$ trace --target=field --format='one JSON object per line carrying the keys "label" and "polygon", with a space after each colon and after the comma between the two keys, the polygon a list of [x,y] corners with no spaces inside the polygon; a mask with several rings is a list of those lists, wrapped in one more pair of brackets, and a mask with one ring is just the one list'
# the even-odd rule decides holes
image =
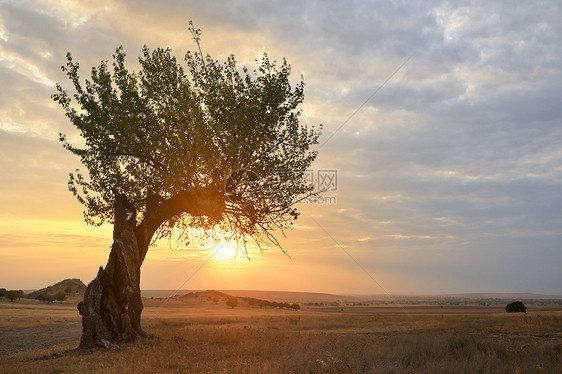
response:
{"label": "field", "polygon": [[505,313],[500,307],[415,305],[395,306],[307,306],[298,311],[273,308],[261,308],[240,303],[234,310],[212,300],[177,298],[162,306],[162,299],[145,299],[144,328],[155,337],[138,343],[91,351],[76,350],[81,330],[80,321],[74,305],[70,303],[42,305],[31,299],[12,303],[0,299],[0,373],[301,373],[562,373],[562,312],[559,307],[538,306],[530,307],[527,315]]}

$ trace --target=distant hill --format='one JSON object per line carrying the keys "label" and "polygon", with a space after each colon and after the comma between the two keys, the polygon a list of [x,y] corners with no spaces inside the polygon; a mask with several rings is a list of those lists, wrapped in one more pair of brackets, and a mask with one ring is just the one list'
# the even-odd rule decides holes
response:
{"label": "distant hill", "polygon": [[182,300],[212,300],[214,299],[225,300],[233,296],[223,292],[212,290],[208,290],[206,291],[197,291],[193,292],[180,296],[175,297]]}
{"label": "distant hill", "polygon": [[[349,295],[337,295],[324,293],[304,292],[278,291],[248,290],[229,290],[213,291],[191,290],[142,290],[142,296],[146,298],[152,297],[157,298],[168,297],[172,295],[180,296],[192,294],[190,297],[194,297],[196,293],[199,297],[216,296],[223,299],[224,295],[245,298],[252,298],[270,300],[279,302],[300,303],[309,301],[322,302],[347,301],[356,301],[363,300],[364,297],[353,296]],[[208,295],[204,293],[213,293],[213,295]]]}
{"label": "distant hill", "polygon": [[230,296],[241,298],[252,298],[294,303],[353,303],[398,304],[440,303],[448,300],[452,302],[467,302],[478,303],[482,301],[493,301],[499,303],[516,300],[526,301],[533,300],[562,300],[562,296],[527,293],[475,293],[453,294],[413,295],[358,294],[348,295],[306,292],[250,290],[232,290],[210,291],[186,290],[142,290],[142,297],[166,298],[172,295],[177,297],[188,295],[186,299],[216,297],[220,299]]}
{"label": "distant hill", "polygon": [[26,295],[27,298],[34,298],[38,295],[43,293],[47,293],[53,295],[59,292],[64,292],[67,288],[71,289],[70,295],[76,295],[74,294],[82,295],[86,289],[86,285],[79,279],[76,278],[72,279],[66,279],[53,285],[37,290]]}
{"label": "distant hill", "polygon": [[246,297],[253,298],[274,300],[279,302],[300,303],[313,301],[316,302],[328,302],[351,301],[358,301],[362,299],[356,296],[346,295],[340,295],[324,293],[308,292],[275,291],[251,290],[224,290],[229,294],[238,297]]}
{"label": "distant hill", "polygon": [[196,302],[200,304],[211,304],[209,303],[217,304],[222,303],[230,299],[236,299],[238,302],[245,303],[250,306],[256,306],[261,308],[268,307],[272,308],[293,309],[297,310],[300,309],[300,305],[293,303],[292,304],[285,302],[272,301],[245,296],[237,296],[214,290],[209,290],[205,291],[197,291],[179,296],[175,296],[172,298],[180,302],[187,302],[189,303]]}

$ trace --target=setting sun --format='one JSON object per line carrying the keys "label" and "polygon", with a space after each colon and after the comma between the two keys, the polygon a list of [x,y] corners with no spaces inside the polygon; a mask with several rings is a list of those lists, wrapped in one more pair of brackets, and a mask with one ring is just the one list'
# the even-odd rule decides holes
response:
{"label": "setting sun", "polygon": [[236,262],[239,263],[248,262],[260,256],[262,253],[259,246],[252,240],[246,239],[246,246],[243,245],[241,238],[238,242],[233,238],[228,239],[230,235],[217,244],[198,246],[189,246],[182,249],[186,252],[191,252],[191,254],[185,254],[186,257],[200,256],[201,258],[210,259],[214,261]]}

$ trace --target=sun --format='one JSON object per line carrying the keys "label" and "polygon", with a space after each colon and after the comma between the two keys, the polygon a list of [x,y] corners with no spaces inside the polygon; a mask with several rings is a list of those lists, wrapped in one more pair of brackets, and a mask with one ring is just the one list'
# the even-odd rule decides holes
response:
{"label": "sun", "polygon": [[237,241],[231,238],[230,240],[226,239],[213,248],[216,252],[213,258],[220,261],[230,261],[232,262],[247,261],[260,256],[262,253],[261,249],[253,239],[249,240],[246,237],[246,245],[244,246],[242,238]]}
{"label": "sun", "polygon": [[181,252],[181,257],[187,259],[194,259],[217,262],[230,263],[239,263],[248,262],[262,255],[262,250],[265,249],[264,244],[259,245],[253,238],[238,236],[232,233],[217,229],[210,232],[195,229],[193,230],[174,230],[171,237],[162,241],[163,245],[168,247],[173,251]]}
{"label": "sun", "polygon": [[216,259],[225,261],[234,260],[241,256],[246,258],[246,255],[243,250],[236,242],[227,241],[222,241],[217,248],[217,252],[215,256]]}

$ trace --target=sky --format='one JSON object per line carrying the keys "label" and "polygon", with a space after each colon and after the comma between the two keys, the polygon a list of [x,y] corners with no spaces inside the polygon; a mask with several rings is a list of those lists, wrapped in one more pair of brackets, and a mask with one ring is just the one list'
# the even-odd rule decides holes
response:
{"label": "sky", "polygon": [[142,269],[142,289],[255,289],[362,294],[434,294],[476,292],[531,292],[562,295],[562,3],[558,1],[292,1],[147,1],[0,0],[0,287],[20,289],[41,288],[65,278],[79,278],[87,284],[106,263],[111,243],[111,226],[94,227],[84,224],[81,206],[67,189],[68,173],[80,167],[79,159],[63,149],[57,133],[79,136],[51,97],[57,82],[71,88],[61,68],[69,50],[82,67],[83,76],[102,60],[109,60],[120,44],[128,54],[127,62],[134,71],[143,46],[170,48],[181,61],[186,51],[196,49],[187,28],[190,19],[202,30],[202,51],[221,61],[234,54],[240,66],[252,68],[264,52],[279,62],[284,56],[292,66],[295,83],[302,74],[306,84],[302,123],[323,126],[318,157],[310,170],[316,181],[332,182],[321,200],[299,203],[301,215],[295,228],[279,238],[288,255],[275,248],[236,257],[230,245],[208,261],[216,248],[187,249],[174,240],[151,248]]}

